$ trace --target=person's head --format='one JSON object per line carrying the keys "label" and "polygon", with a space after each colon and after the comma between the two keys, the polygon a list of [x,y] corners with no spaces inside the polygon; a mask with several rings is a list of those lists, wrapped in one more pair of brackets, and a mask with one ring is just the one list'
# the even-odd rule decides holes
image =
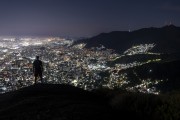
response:
{"label": "person's head", "polygon": [[37,61],[39,58],[39,56],[36,56]]}

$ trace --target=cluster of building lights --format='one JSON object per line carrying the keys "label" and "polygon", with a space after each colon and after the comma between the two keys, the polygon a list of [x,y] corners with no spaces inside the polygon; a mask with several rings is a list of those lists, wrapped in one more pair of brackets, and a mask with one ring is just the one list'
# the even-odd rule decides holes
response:
{"label": "cluster of building lights", "polygon": [[[132,91],[136,91],[138,88],[138,91],[156,94],[160,92],[154,88],[150,88],[147,84],[155,85],[157,83],[152,83],[151,80],[142,80],[142,84],[129,87],[128,85],[131,84],[127,73],[121,73],[122,70],[124,70],[152,62],[156,61],[160,61],[160,59],[149,60],[145,62],[135,62],[124,64],[116,64],[113,66],[108,66],[106,62],[115,60],[117,58],[121,58],[122,55],[115,53],[108,49],[104,50],[104,46],[96,49],[88,49],[84,48],[85,44],[80,44],[75,46],[71,46],[73,41],[62,38],[32,38],[9,39],[1,38],[0,47],[0,52],[1,56],[0,63],[0,92],[2,93],[18,89],[27,86],[34,84],[34,79],[32,69],[32,63],[36,55],[39,55],[43,62],[44,70],[43,78],[45,83],[58,84],[70,84],[82,88],[86,90],[90,90],[95,89],[101,87],[107,87],[112,89],[119,87]],[[142,54],[142,53],[146,54],[156,45],[152,44],[141,45],[135,46],[131,48],[124,52],[124,55]],[[7,43],[6,46],[1,46],[4,42]],[[16,46],[16,49],[12,49],[12,46]],[[102,75],[102,73],[105,74],[107,75]],[[147,86],[143,85],[146,84]]]}
{"label": "cluster of building lights", "polygon": [[134,46],[133,46],[129,49],[124,52],[125,55],[129,55],[140,54],[145,54],[146,52],[146,54],[152,49],[156,46],[155,45],[154,43],[152,44],[142,44]]}

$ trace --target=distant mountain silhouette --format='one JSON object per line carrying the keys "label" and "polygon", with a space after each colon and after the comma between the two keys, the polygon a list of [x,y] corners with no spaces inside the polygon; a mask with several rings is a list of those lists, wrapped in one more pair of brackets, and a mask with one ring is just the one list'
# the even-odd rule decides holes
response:
{"label": "distant mountain silhouette", "polygon": [[93,47],[97,47],[101,45],[103,45],[107,48],[109,49],[113,49],[119,52],[119,53],[123,53],[126,50],[134,45],[144,44],[148,44],[155,43],[156,45],[154,49],[152,50],[153,52],[168,53],[173,53],[180,52],[180,27],[177,27],[173,25],[168,25],[170,26],[166,26],[159,28],[152,27],[148,28],[145,28],[130,32],[126,31],[115,31],[108,33],[102,33],[94,37],[86,39],[82,39],[75,42],[75,44],[83,43],[87,43],[85,47],[89,48]]}

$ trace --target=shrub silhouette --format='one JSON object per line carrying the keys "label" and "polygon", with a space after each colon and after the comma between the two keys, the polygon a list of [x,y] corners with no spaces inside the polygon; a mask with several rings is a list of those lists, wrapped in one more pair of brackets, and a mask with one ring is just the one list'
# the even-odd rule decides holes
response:
{"label": "shrub silhouette", "polygon": [[98,93],[100,93],[104,95],[109,99],[109,103],[112,109],[116,112],[117,116],[121,113],[121,117],[124,117],[128,119],[132,117],[133,119],[152,120],[179,120],[180,118],[180,92],[173,93],[169,93],[157,95],[151,94],[138,93],[134,93],[116,90],[111,90],[106,89],[102,90],[99,90]]}

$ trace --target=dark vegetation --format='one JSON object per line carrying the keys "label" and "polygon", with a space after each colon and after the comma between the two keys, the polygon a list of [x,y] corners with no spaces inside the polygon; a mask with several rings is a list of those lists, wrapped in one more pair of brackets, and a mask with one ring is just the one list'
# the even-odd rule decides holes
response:
{"label": "dark vegetation", "polygon": [[118,116],[129,119],[151,120],[176,120],[180,119],[180,102],[179,104],[180,96],[180,92],[177,92],[179,91],[164,94],[158,95],[149,94],[137,93],[123,92],[118,90],[114,90],[110,91],[111,90],[106,90],[105,95],[107,95],[109,99],[110,97],[110,105],[112,108],[112,110],[114,110]]}
{"label": "dark vegetation", "polygon": [[107,120],[126,119],[156,120],[180,120],[180,92],[178,91],[164,94],[160,95],[144,94],[140,93],[132,93],[120,90],[120,89],[113,90],[107,89],[102,89],[91,91],[92,92],[82,90],[82,89],[67,85],[38,84],[12,92],[4,94],[0,96],[0,119],[3,120],[98,120],[103,119]]}

